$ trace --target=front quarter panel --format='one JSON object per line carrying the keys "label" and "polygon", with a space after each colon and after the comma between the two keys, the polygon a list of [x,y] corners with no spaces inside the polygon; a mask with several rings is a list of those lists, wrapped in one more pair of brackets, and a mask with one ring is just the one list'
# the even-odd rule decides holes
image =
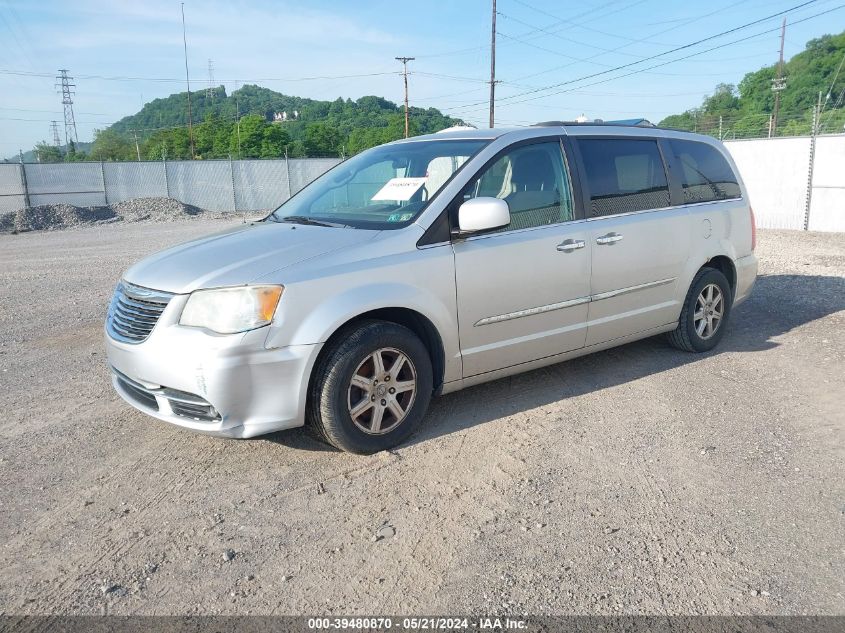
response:
{"label": "front quarter panel", "polygon": [[[457,332],[453,254],[450,244],[417,250],[415,243],[422,231],[413,225],[341,257],[329,257],[311,261],[308,267],[298,267],[276,281],[286,286],[265,345],[270,348],[298,345],[305,341],[309,344],[324,343],[345,323],[370,311],[387,308],[404,308],[414,310],[428,319],[438,331],[443,345],[445,360],[444,382],[461,379],[461,364]],[[374,256],[376,248],[382,253]]]}

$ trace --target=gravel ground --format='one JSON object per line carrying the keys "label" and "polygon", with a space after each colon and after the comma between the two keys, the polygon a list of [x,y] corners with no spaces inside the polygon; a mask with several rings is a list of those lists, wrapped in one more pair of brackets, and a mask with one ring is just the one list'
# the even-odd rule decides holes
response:
{"label": "gravel ground", "polygon": [[227,226],[223,221],[98,226],[71,231],[0,237],[0,447],[0,613],[144,614],[513,613],[547,614],[845,614],[845,451],[843,445],[845,390],[845,235],[760,231],[761,278],[752,298],[737,310],[719,350],[703,355],[682,354],[655,338],[436,399],[420,434],[397,450],[367,457],[336,453],[297,430],[249,441],[227,441],[190,434],[136,413],[112,392],[103,355],[102,318],[114,284],[127,265],[153,250]]}

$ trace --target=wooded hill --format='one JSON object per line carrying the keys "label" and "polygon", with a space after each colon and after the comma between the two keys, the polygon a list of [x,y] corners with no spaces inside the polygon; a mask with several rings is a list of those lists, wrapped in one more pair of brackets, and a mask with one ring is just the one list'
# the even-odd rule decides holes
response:
{"label": "wooded hill", "polygon": [[[286,155],[293,157],[350,155],[376,145],[404,137],[404,108],[380,97],[367,96],[354,100],[321,101],[286,95],[255,85],[246,85],[230,94],[222,86],[209,91],[192,92],[191,97],[195,157],[200,159],[223,158],[277,158]],[[88,156],[91,160],[136,160],[138,151],[143,159],[189,159],[191,155],[187,118],[187,94],[183,92],[149,102],[136,114],[125,117],[106,129],[96,132],[94,144]],[[433,108],[427,109],[412,107],[410,111],[410,134],[415,135],[433,132],[462,123]],[[274,121],[274,116],[285,112],[286,121]]]}
{"label": "wooded hill", "polygon": [[[808,42],[804,51],[795,55],[784,64],[785,89],[781,91],[780,111],[775,136],[807,135],[811,133],[813,114],[821,91],[823,108],[818,131],[822,133],[842,132],[845,119],[845,31],[837,35],[826,35]],[[772,89],[772,81],[777,75],[777,63],[745,75],[738,85],[719,84],[712,95],[704,99],[701,106],[663,119],[659,125],[717,135],[721,124],[723,138],[742,138],[767,136],[770,116],[774,108],[775,93]]]}

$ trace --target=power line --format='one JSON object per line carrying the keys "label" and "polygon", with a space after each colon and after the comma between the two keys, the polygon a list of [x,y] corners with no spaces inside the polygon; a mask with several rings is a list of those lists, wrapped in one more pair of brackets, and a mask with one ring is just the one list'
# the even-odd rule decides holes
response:
{"label": "power line", "polygon": [[[362,73],[346,75],[328,75],[297,77],[265,77],[243,78],[233,78],[219,79],[220,83],[278,82],[290,82],[347,79],[392,75],[400,74],[395,71],[385,71],[370,73]],[[161,77],[126,76],[108,76],[88,74],[89,75],[77,74],[76,78],[88,80],[115,81],[138,81],[158,83],[182,83],[185,78]],[[0,74],[27,77],[42,77],[46,78],[53,77],[52,73],[17,70],[13,69],[0,69]]]}
{"label": "power line", "polygon": [[[647,41],[651,37],[659,36],[715,15],[724,13],[735,7],[748,1],[749,0],[740,0],[739,2],[735,2],[727,7],[721,7],[715,10],[688,18],[683,18],[672,22],[683,22],[649,35],[645,38],[640,39],[636,39],[630,42],[611,49],[609,53],[616,52],[633,44]],[[526,79],[568,68],[578,63],[574,61],[573,62],[530,74],[522,78]],[[589,62],[607,54],[608,53],[598,53],[583,60]],[[698,76],[703,76],[700,72]]]}
{"label": "power line", "polygon": [[[619,39],[626,40],[632,43],[638,43],[643,42],[663,46],[673,46],[647,39],[637,39],[605,31],[573,22],[571,19],[565,19],[560,17],[520,0],[511,0],[514,2],[536,12],[556,20],[560,23],[568,24],[579,28]],[[740,4],[741,2],[735,3]]]}
{"label": "power line", "polygon": [[[643,62],[653,60],[671,53],[687,49],[763,22],[817,2],[819,0],[808,0],[808,1],[790,8],[707,37],[643,59],[614,67],[610,69],[589,74],[573,79],[537,88],[505,97],[509,103],[520,103],[534,99],[560,94],[560,92],[541,95],[518,101],[512,101],[521,97],[548,91],[557,88],[608,74],[631,67]],[[593,85],[643,72],[715,50],[757,37],[773,31],[769,30],[748,37],[700,51],[696,53],[642,69],[626,74],[588,85]],[[841,5],[834,8],[794,22],[793,24],[799,23],[839,9],[845,6]],[[469,104],[465,108],[482,104],[481,103]]]}

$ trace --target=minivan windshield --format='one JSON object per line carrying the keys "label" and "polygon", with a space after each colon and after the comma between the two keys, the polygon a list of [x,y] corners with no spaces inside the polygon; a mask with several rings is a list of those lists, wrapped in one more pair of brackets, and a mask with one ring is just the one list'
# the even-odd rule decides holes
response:
{"label": "minivan windshield", "polygon": [[464,163],[488,143],[489,139],[471,140],[432,140],[399,142],[373,148],[349,159],[321,176],[275,210],[267,219],[285,222],[382,230],[400,228],[407,225],[417,217],[437,192]]}

